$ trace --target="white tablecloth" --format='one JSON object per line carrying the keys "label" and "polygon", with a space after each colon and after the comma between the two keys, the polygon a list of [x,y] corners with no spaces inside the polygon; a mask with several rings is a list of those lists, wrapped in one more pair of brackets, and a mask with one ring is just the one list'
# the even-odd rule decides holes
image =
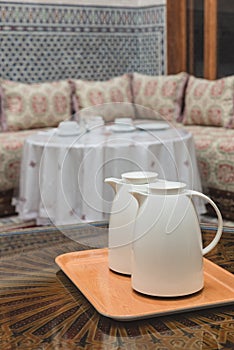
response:
{"label": "white tablecloth", "polygon": [[[195,153],[193,138],[191,134],[184,130],[170,128],[156,131],[137,131],[125,133],[115,133],[111,131],[109,126],[103,126],[77,136],[58,136],[56,129],[49,132],[40,132],[27,138],[25,142],[22,159],[19,189],[19,195],[17,202],[16,209],[23,220],[37,219],[37,224],[46,224],[50,222],[56,225],[72,224],[84,221],[96,221],[108,219],[114,194],[113,190],[109,185],[104,183],[104,179],[108,177],[120,177],[123,172],[139,170],[157,172],[160,178],[184,182],[191,189],[202,191]],[[196,205],[199,213],[205,213],[204,203],[199,202]]]}

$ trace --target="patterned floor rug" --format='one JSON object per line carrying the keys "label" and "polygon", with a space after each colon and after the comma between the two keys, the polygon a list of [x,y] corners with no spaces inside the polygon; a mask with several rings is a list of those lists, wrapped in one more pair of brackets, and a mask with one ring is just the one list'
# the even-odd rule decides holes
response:
{"label": "patterned floor rug", "polygon": [[[214,349],[233,349],[233,306],[228,306],[194,311],[133,322],[120,322],[98,314],[82,294],[54,262],[54,258],[58,255],[74,251],[88,249],[84,245],[96,247],[97,242],[101,247],[106,245],[108,230],[97,225],[102,229],[88,225],[72,225],[68,227],[63,227],[63,235],[54,227],[43,227],[17,230],[0,235],[1,277],[1,289],[0,308],[1,350],[14,349],[20,350],[45,349],[132,349]],[[233,255],[234,229],[224,230],[225,234],[215,249],[206,256],[217,264],[231,272],[233,271]],[[204,235],[205,243],[209,243],[214,233],[212,228],[207,226]],[[105,282],[96,287],[105,286]]]}
{"label": "patterned floor rug", "polygon": [[[6,217],[0,218],[0,234],[14,230],[29,228],[37,228],[36,221],[34,220],[27,221],[23,221],[17,216],[8,216],[10,217]],[[207,215],[202,215],[200,219],[201,223],[205,225],[212,225],[212,226],[217,224],[217,220],[215,217],[211,217]],[[224,220],[224,226],[234,228],[234,222],[230,221]],[[55,225],[51,224],[52,228]]]}
{"label": "patterned floor rug", "polygon": [[[208,215],[201,215],[200,222],[206,224],[217,225],[217,219],[216,217],[212,217]],[[232,221],[223,219],[223,225],[226,227],[234,227],[234,222]]]}
{"label": "patterned floor rug", "polygon": [[27,228],[32,227],[36,227],[36,221],[34,220],[27,221],[23,221],[17,216],[10,216],[6,217],[0,218],[0,233],[2,233],[10,231],[16,229]]}

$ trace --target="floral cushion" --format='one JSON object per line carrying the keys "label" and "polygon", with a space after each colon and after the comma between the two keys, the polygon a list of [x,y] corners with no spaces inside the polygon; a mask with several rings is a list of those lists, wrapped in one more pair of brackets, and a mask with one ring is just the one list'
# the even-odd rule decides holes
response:
{"label": "floral cushion", "polygon": [[229,121],[227,125],[228,128],[234,129],[234,114]]}
{"label": "floral cushion", "polygon": [[[76,99],[76,104],[74,109],[82,115],[82,112],[85,116],[85,112],[102,116],[105,121],[113,121],[117,117],[134,117],[134,109],[132,104],[131,81],[130,77],[127,73],[125,75],[111,79],[107,81],[95,81],[75,80],[71,80],[74,86],[74,91]],[[81,113],[80,110],[83,110]]]}
{"label": "floral cushion", "polygon": [[64,81],[45,83],[27,84],[5,80],[0,80],[1,98],[1,114],[2,112],[1,121],[2,127],[4,131],[13,131],[30,129],[42,127],[57,126],[60,121],[71,119],[71,87],[68,81]]}
{"label": "floral cushion", "polygon": [[234,114],[234,76],[224,78],[212,81],[192,76],[190,76],[189,79],[185,94],[185,105],[183,121],[184,125],[201,125],[222,126],[227,127]]}
{"label": "floral cushion", "polygon": [[234,192],[234,130],[217,127],[189,126],[185,128],[190,131],[193,135],[195,142],[198,164],[199,166],[202,184],[204,188],[214,188],[222,190]]}
{"label": "floral cushion", "polygon": [[[189,125],[184,128],[192,132],[195,142],[197,158],[202,182],[203,192],[209,196],[216,204],[219,208],[223,217],[229,220],[234,220],[234,130],[218,127]],[[209,206],[207,206],[208,211],[211,215],[215,215],[213,209]]]}
{"label": "floral cushion", "polygon": [[[134,104],[142,106],[152,110],[152,114],[151,119],[165,119],[169,121],[175,121],[180,117],[182,109],[183,99],[185,87],[188,79],[188,73],[183,72],[174,75],[156,76],[149,76],[136,73],[133,74],[133,96]],[[145,118],[145,115],[140,113],[136,113],[138,118]],[[147,119],[151,118],[150,117],[149,113],[147,113]]]}
{"label": "floral cushion", "polygon": [[29,130],[13,132],[4,132],[0,133],[0,191],[6,191],[18,187],[21,157],[24,141],[27,137],[34,133],[39,131],[35,129],[33,130]]}

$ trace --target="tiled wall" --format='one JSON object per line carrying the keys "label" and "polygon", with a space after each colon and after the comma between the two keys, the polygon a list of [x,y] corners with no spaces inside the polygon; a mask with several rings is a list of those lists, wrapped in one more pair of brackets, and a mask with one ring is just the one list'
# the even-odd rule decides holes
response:
{"label": "tiled wall", "polygon": [[53,1],[41,3],[35,1],[27,2],[0,1],[0,40],[1,48],[0,53],[1,65],[0,74],[1,78],[25,82],[32,82],[62,79],[70,77],[86,79],[103,80],[128,72],[138,71],[142,73],[156,75],[165,73],[165,4],[159,4],[147,6],[123,7],[117,6],[75,5],[74,3]]}

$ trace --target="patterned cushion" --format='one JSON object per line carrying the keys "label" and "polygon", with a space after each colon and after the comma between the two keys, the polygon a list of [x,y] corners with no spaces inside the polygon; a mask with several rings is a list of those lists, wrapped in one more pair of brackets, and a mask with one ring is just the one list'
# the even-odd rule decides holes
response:
{"label": "patterned cushion", "polygon": [[18,187],[19,176],[20,164],[22,152],[24,141],[28,136],[34,133],[38,132],[38,128],[33,130],[29,130],[13,132],[6,132],[0,133],[0,191],[4,191],[12,189]]}
{"label": "patterned cushion", "polygon": [[[129,75],[125,73],[125,75],[111,79],[107,81],[95,81],[73,80],[70,81],[74,84],[74,89],[76,100],[76,104],[74,109],[78,112],[81,110],[83,110],[80,114],[88,114],[92,114],[101,115],[105,121],[113,121],[117,117],[129,117],[134,118],[134,109],[132,103],[131,83],[131,79]],[[87,109],[86,112],[82,109]]]}
{"label": "patterned cushion", "polygon": [[[136,105],[140,105],[146,107],[152,111],[153,109],[151,119],[165,119],[169,121],[176,121],[181,115],[184,92],[185,86],[188,79],[188,74],[183,72],[174,75],[158,76],[149,76],[136,73],[133,74],[133,100]],[[140,113],[136,113],[138,118],[145,118],[145,115]],[[150,117],[149,113],[147,113],[147,119],[151,118]]]}
{"label": "patterned cushion", "polygon": [[195,142],[197,158],[200,171],[201,179],[204,189],[211,188],[227,191],[231,191],[234,192],[234,130],[217,127],[206,126],[208,127],[200,126],[186,126],[186,129],[190,131],[193,135]]}
{"label": "patterned cushion", "polygon": [[234,129],[234,114],[230,119],[227,125],[228,128]]}
{"label": "patterned cushion", "polygon": [[[192,133],[195,141],[197,159],[201,177],[203,192],[213,200],[219,208],[223,217],[229,220],[234,220],[234,130],[226,129],[222,127],[203,126],[191,125],[185,126],[181,126]],[[207,205],[208,214],[215,215],[214,211],[210,205]],[[177,127],[181,127],[178,124]]]}
{"label": "patterned cushion", "polygon": [[68,81],[63,81],[46,83],[30,84],[26,84],[4,80],[0,80],[1,98],[2,98],[1,109],[2,111],[1,122],[3,130],[13,131],[30,129],[42,127],[57,126],[61,120],[71,119],[71,87]]}
{"label": "patterned cushion", "polygon": [[192,76],[190,76],[185,95],[185,106],[183,122],[186,125],[192,125],[190,124],[199,125],[228,126],[231,118],[234,114],[234,105],[233,101],[234,93],[234,76],[224,78],[212,81]]}

